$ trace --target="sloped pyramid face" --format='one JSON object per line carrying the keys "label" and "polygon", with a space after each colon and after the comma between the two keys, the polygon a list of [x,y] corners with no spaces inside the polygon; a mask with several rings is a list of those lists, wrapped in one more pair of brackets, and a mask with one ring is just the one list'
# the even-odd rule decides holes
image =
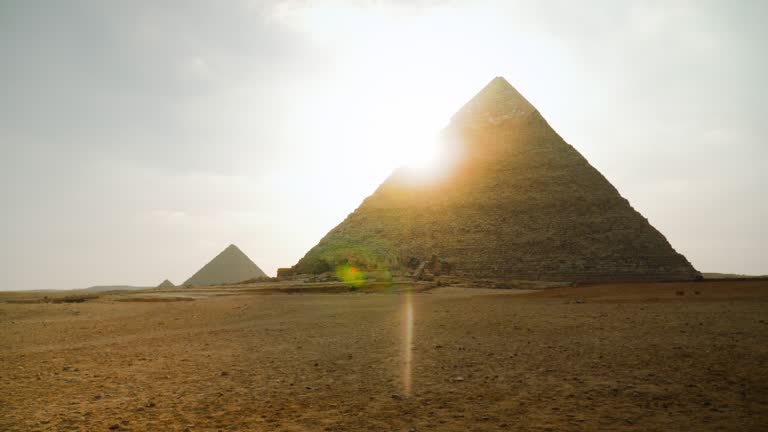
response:
{"label": "sloped pyramid face", "polygon": [[347,262],[367,268],[407,270],[435,255],[451,265],[454,274],[462,276],[544,280],[584,281],[589,280],[663,280],[696,278],[699,274],[684,257],[673,249],[664,236],[630,205],[607,180],[553,130],[534,107],[503,78],[497,77],[455,114],[441,136],[446,154],[453,154],[441,165],[442,175],[430,181],[419,180],[406,169],[397,170],[343,222],[332,230],[293,267],[295,273],[317,273]]}
{"label": "sloped pyramid face", "polygon": [[164,281],[157,286],[157,288],[174,288],[175,286],[172,282],[167,279],[164,280]]}
{"label": "sloped pyramid face", "polygon": [[236,246],[230,245],[185,282],[184,285],[190,285],[203,286],[241,282],[253,278],[266,277],[266,274]]}

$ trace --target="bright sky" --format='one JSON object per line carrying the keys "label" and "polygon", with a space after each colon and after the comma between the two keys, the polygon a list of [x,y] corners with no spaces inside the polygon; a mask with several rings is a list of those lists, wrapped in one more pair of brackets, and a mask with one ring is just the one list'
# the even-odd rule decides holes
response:
{"label": "bright sky", "polygon": [[0,246],[0,289],[77,288],[100,284],[156,285],[166,277],[179,284],[229,244],[235,243],[269,274],[293,263],[372,192],[397,165],[428,159],[434,148],[433,138],[454,112],[497,74],[504,76],[541,111],[553,127],[597,168],[701,271],[768,273],[768,169],[768,86],[767,27],[768,3],[760,1],[470,1],[372,2],[228,1],[129,1],[1,1],[0,6]]}

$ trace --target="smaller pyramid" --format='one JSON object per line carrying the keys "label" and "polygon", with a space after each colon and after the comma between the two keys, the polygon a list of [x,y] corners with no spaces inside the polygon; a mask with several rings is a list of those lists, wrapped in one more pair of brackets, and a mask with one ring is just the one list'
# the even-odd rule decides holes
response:
{"label": "smaller pyramid", "polygon": [[241,282],[246,280],[263,277],[268,277],[256,264],[235,245],[231,244],[208,263],[187,280],[183,285],[207,286]]}
{"label": "smaller pyramid", "polygon": [[157,288],[174,288],[176,287],[172,282],[167,279],[164,280],[164,281],[157,286]]}

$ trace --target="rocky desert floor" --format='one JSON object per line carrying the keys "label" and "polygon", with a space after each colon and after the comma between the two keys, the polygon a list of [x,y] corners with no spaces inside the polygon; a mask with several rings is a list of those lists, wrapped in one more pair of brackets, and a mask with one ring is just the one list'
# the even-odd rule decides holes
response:
{"label": "rocky desert floor", "polygon": [[219,289],[204,293],[101,295],[83,303],[31,303],[28,295],[0,294],[0,431],[575,431],[768,431],[768,281],[609,284],[530,291],[443,287],[423,291],[389,290],[371,293],[286,293]]}

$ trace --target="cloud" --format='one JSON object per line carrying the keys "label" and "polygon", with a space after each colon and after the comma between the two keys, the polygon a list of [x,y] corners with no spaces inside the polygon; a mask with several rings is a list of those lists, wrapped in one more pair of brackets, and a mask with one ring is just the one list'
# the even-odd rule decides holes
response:
{"label": "cloud", "polygon": [[[0,75],[5,90],[0,102],[0,129],[9,134],[28,137],[29,144],[43,147],[64,146],[73,153],[94,152],[151,163],[160,158],[163,165],[183,169],[226,170],[233,161],[219,155],[234,152],[245,144],[235,134],[263,118],[269,123],[273,107],[269,101],[276,99],[271,89],[291,80],[303,72],[302,65],[308,57],[301,39],[268,16],[269,7],[256,8],[236,1],[223,8],[204,2],[185,2],[183,8],[152,2],[137,2],[126,5],[82,1],[63,4],[11,3],[0,28],[0,52],[5,60]],[[250,114],[250,119],[241,118],[241,113]]]}

